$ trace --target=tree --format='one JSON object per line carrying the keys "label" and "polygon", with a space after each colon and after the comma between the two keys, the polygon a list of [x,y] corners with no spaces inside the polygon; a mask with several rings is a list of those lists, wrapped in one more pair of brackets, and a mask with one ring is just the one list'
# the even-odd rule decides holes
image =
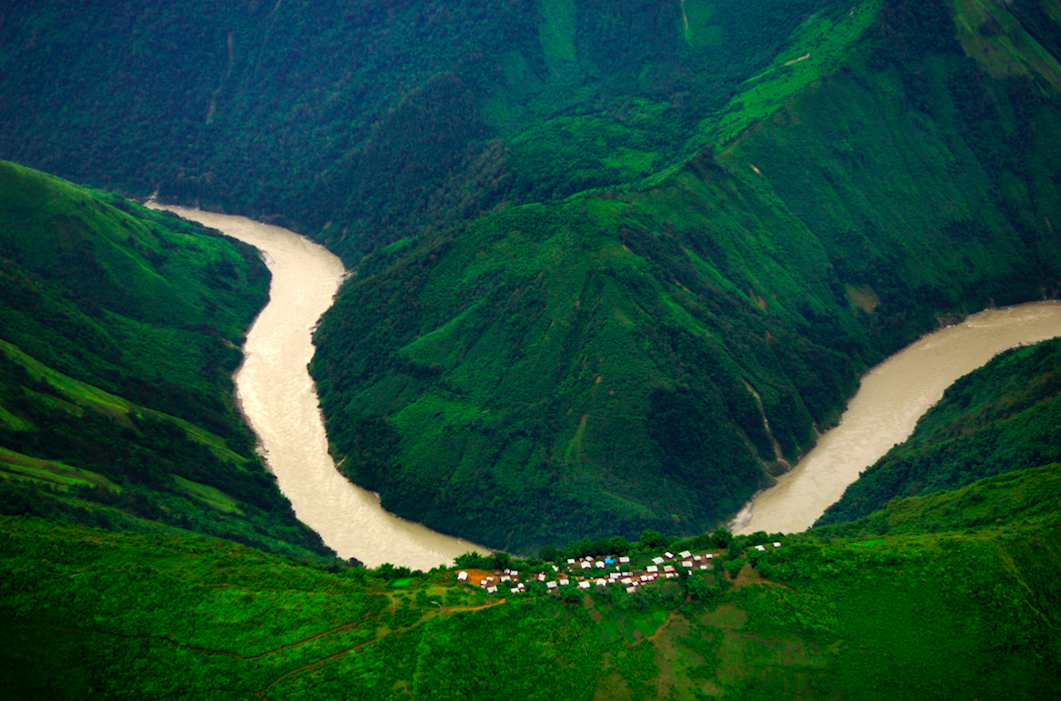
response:
{"label": "tree", "polygon": [[501,570],[509,567],[511,561],[511,557],[509,553],[502,551],[495,551],[489,558],[489,563],[493,569]]}
{"label": "tree", "polygon": [[698,576],[692,576],[687,579],[686,584],[687,590],[690,595],[701,601],[705,601],[715,595],[715,589],[708,583],[706,579]]}
{"label": "tree", "polygon": [[656,550],[664,548],[671,542],[671,538],[660,533],[650,529],[646,529],[642,533],[640,540],[642,550]]}
{"label": "tree", "polygon": [[715,546],[721,548],[725,548],[729,546],[733,539],[733,536],[731,532],[725,528],[719,527],[721,528],[716,529],[712,535]]}

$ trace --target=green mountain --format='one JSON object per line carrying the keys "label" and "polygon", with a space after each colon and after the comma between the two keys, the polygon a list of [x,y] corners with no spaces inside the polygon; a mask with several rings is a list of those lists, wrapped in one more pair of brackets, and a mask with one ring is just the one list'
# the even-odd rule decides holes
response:
{"label": "green mountain", "polygon": [[[712,527],[814,443],[817,433],[835,423],[862,370],[952,315],[1056,293],[1059,269],[1057,144],[1056,59],[1043,48],[1020,60],[995,56],[1013,41],[1041,46],[1003,6],[892,3],[833,16],[824,11],[794,28],[770,63],[719,111],[704,117],[696,136],[711,143],[689,159],[620,188],[599,188],[556,201],[506,207],[434,236],[396,242],[370,258],[321,324],[314,366],[332,439],[352,479],[380,492],[386,507],[444,530],[520,551],[586,535],[635,534],[645,527],[694,533]],[[1026,22],[1036,36],[1057,24]],[[1011,34],[988,29],[1003,20]]]}
{"label": "green mountain", "polygon": [[120,5],[52,1],[10,3],[0,24],[0,156],[117,190],[256,215],[291,226],[330,246],[357,272],[320,326],[313,368],[336,455],[352,480],[379,492],[386,508],[444,531],[527,553],[544,544],[651,529],[696,533],[715,525],[812,445],[818,433],[836,422],[862,371],[944,320],[983,308],[1056,295],[1060,286],[1061,178],[1061,10],[1053,0],[867,0],[641,1],[553,0],[406,2],[231,4],[145,0]]}
{"label": "green mountain", "polygon": [[42,516],[62,522],[144,533],[196,532],[238,541],[275,552],[318,559],[333,555],[310,529],[299,522],[254,450],[254,439],[235,406],[231,376],[242,358],[239,348],[247,328],[266,299],[269,276],[255,249],[194,224],[9,163],[0,162],[0,505],[2,513]]}

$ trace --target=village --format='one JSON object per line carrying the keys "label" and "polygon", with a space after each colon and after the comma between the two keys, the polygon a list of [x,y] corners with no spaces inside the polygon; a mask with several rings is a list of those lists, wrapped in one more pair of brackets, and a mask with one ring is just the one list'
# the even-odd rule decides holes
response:
{"label": "village", "polygon": [[[586,590],[596,587],[616,586],[624,588],[627,594],[635,593],[638,588],[658,581],[679,577],[680,572],[712,571],[720,553],[704,551],[697,553],[687,550],[675,554],[668,551],[656,556],[639,555],[633,563],[631,556],[612,556],[568,558],[564,566],[550,564],[552,576],[547,572],[530,573],[524,578],[518,570],[508,568],[491,572],[462,570],[457,573],[457,581],[480,587],[490,595],[503,590],[516,594],[527,593],[527,582],[535,581],[544,584],[547,593],[557,593],[561,587],[576,586],[580,589]],[[768,545],[756,545],[752,549],[761,552],[782,547],[781,543],[776,541]]]}

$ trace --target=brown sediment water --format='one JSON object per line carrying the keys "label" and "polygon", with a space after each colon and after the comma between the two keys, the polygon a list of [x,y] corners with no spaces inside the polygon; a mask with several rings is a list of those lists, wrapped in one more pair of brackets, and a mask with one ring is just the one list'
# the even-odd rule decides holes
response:
{"label": "brown sediment water", "polygon": [[240,217],[148,203],[211,227],[258,248],[271,272],[270,299],[250,329],[244,349],[244,361],[235,378],[239,403],[260,441],[261,452],[299,519],[319,533],[326,544],[344,558],[356,557],[371,568],[385,562],[426,571],[468,551],[490,552],[471,542],[437,533],[422,525],[396,517],[382,509],[378,496],[349,482],[338,471],[330,455],[316,391],[307,368],[314,351],[310,334],[323,313],[329,308],[346,273],[340,260],[321,246],[291,231]]}
{"label": "brown sediment water", "polygon": [[735,533],[746,534],[760,531],[789,533],[807,530],[862,472],[897,444],[909,438],[918,419],[941,398],[945,389],[960,377],[987,363],[993,356],[1009,348],[1061,336],[1061,302],[1041,302],[984,312],[924,337],[878,365],[862,378],[862,385],[843,415],[840,425],[821,435],[816,446],[789,472],[779,477],[777,485],[761,492],[741,510],[730,526]]}

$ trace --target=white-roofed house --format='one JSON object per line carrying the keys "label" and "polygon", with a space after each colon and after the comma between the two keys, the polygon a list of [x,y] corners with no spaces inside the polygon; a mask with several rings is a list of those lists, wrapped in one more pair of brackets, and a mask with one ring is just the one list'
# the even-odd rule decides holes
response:
{"label": "white-roofed house", "polygon": [[457,576],[457,581],[464,582],[462,581],[467,581],[468,577],[468,573],[465,571],[460,571]]}
{"label": "white-roofed house", "polygon": [[692,554],[690,551],[686,550],[679,553],[679,557],[683,559],[688,559],[690,558]]}

